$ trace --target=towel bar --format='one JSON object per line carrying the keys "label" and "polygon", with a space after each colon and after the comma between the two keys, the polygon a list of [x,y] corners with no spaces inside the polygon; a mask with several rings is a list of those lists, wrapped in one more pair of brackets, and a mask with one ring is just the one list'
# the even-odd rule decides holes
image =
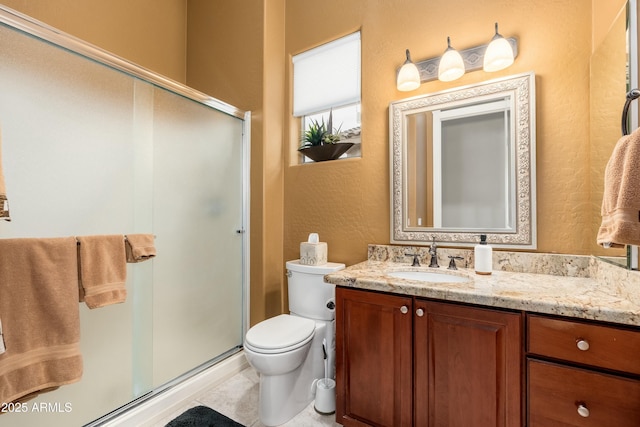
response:
{"label": "towel bar", "polygon": [[[124,241],[127,241],[127,239],[126,235],[123,235]],[[80,241],[76,239],[77,246],[78,245],[80,245]],[[154,239],[158,237],[155,234],[153,235]]]}
{"label": "towel bar", "polygon": [[636,99],[640,97],[640,89],[633,89],[626,94],[626,100],[623,108],[621,124],[622,126],[622,135],[629,135],[628,124],[628,112],[631,102]]}

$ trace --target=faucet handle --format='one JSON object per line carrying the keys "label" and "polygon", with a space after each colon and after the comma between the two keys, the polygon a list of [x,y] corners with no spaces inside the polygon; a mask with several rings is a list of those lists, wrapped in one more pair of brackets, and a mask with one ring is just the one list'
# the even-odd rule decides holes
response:
{"label": "faucet handle", "polygon": [[453,270],[457,270],[457,266],[456,265],[455,260],[463,260],[464,258],[460,256],[454,256],[450,255],[449,257],[450,261],[448,268],[448,269]]}
{"label": "faucet handle", "polygon": [[432,235],[432,240],[431,244],[429,248],[429,253],[433,255],[435,255],[437,251],[438,246],[436,242],[435,235]]}
{"label": "faucet handle", "polygon": [[405,253],[405,256],[412,256],[413,258],[412,266],[415,267],[420,267],[419,254],[420,253],[409,254],[411,253]]}

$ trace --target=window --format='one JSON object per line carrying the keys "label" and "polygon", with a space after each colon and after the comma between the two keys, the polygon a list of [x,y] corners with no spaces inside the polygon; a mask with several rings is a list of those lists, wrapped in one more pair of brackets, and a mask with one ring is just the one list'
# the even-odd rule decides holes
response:
{"label": "window", "polygon": [[360,155],[360,113],[361,89],[360,80],[361,76],[360,37],[360,31],[349,35],[307,51],[293,57],[293,113],[295,117],[300,117],[302,131],[306,130],[312,121],[316,121],[327,123],[331,111],[334,130],[339,128],[341,140],[356,143],[345,155],[350,157]]}

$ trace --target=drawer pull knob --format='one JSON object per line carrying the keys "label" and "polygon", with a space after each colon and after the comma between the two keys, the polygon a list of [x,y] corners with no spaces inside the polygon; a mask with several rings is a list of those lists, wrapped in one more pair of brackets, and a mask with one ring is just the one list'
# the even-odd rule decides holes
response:
{"label": "drawer pull knob", "polygon": [[409,310],[408,310],[407,306],[402,306],[400,309],[401,313],[403,314],[407,314]]}
{"label": "drawer pull knob", "polygon": [[577,411],[580,416],[585,418],[589,417],[590,413],[589,409],[585,406],[586,405],[582,403],[578,405],[578,407]]}
{"label": "drawer pull knob", "polygon": [[588,341],[585,340],[581,338],[577,340],[577,345],[578,349],[582,351],[586,351],[589,350],[590,345],[589,345]]}
{"label": "drawer pull knob", "polygon": [[424,310],[420,308],[419,307],[416,311],[416,315],[419,317],[422,317],[424,314]]}

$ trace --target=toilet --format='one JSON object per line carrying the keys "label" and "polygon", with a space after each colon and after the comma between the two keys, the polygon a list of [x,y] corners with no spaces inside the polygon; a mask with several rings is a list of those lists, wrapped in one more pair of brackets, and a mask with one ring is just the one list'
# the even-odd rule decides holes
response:
{"label": "toilet", "polygon": [[321,265],[304,265],[295,260],[286,262],[288,280],[289,314],[282,314],[263,321],[250,328],[245,335],[244,352],[249,364],[259,373],[259,419],[266,426],[275,426],[285,423],[299,413],[313,401],[317,380],[325,377],[325,363],[323,347],[323,339],[326,343],[328,378],[334,378],[335,336],[335,285],[324,282],[323,275],[343,269],[346,265],[337,263],[328,263]]}

